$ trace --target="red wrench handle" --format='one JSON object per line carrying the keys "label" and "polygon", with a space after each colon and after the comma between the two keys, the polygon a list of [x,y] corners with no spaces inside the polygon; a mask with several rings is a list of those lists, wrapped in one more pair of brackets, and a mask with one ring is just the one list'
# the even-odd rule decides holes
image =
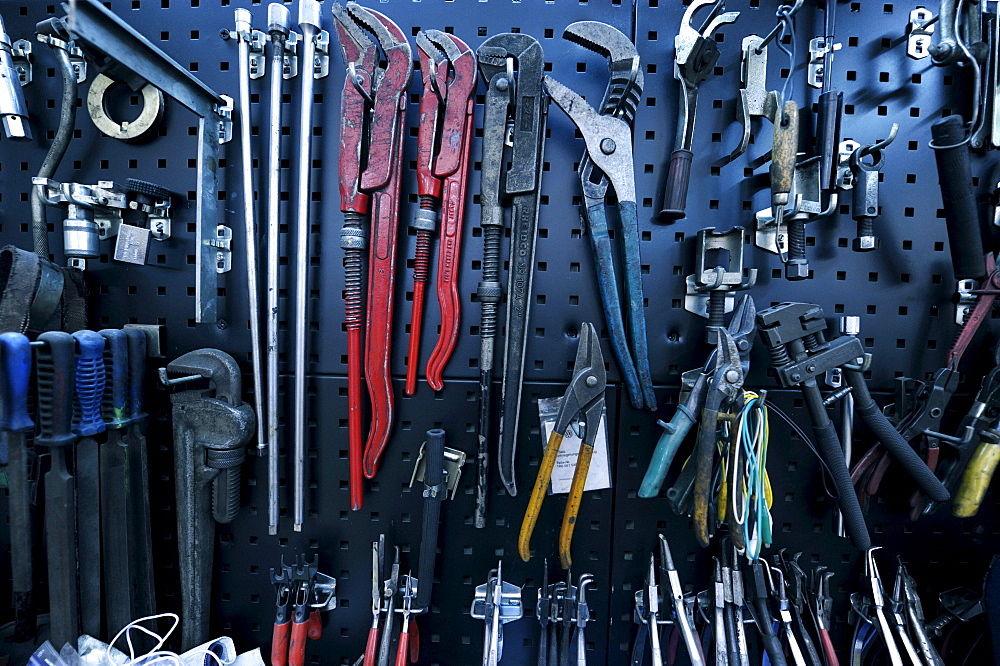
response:
{"label": "red wrench handle", "polygon": [[400,634],[396,658],[395,662],[395,666],[406,666],[408,660],[409,628],[407,627]]}
{"label": "red wrench handle", "polygon": [[291,640],[288,651],[288,666],[304,666],[305,658],[305,649],[310,621],[299,623],[292,622]]}
{"label": "red wrench handle", "polygon": [[[372,194],[372,205],[369,267],[368,318],[366,324],[365,373],[371,405],[371,425],[364,453],[364,473],[367,478],[375,478],[381,457],[388,442],[394,417],[394,400],[390,372],[390,368],[394,285],[399,215],[399,196],[401,179],[403,134],[399,131],[389,181],[385,188]],[[406,99],[402,97],[401,104],[405,106]]]}
{"label": "red wrench handle", "polygon": [[461,262],[461,246],[472,131],[474,102],[471,98],[467,103],[461,157],[457,170],[445,179],[443,187],[437,281],[436,286],[441,316],[441,325],[438,340],[427,363],[426,376],[429,385],[436,391],[443,389],[443,372],[456,347],[460,324],[460,299],[458,287],[458,275]]}
{"label": "red wrench handle", "polygon": [[292,623],[290,621],[280,624],[274,624],[272,637],[271,656],[271,662],[272,666],[287,666],[289,646],[289,641]]}
{"label": "red wrench handle", "polygon": [[363,666],[375,666],[378,634],[378,627],[376,623],[370,629],[364,655]]}

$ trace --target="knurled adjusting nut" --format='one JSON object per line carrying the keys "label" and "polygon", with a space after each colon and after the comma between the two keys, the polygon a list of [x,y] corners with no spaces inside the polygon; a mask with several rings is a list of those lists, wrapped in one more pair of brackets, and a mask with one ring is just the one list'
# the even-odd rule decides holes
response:
{"label": "knurled adjusting nut", "polygon": [[420,208],[416,212],[411,226],[415,229],[419,230],[432,232],[436,230],[438,217],[435,211]]}
{"label": "knurled adjusting nut", "polygon": [[219,469],[229,469],[239,467],[244,461],[246,457],[245,447],[239,446],[235,448],[218,449],[216,448],[206,448],[206,463],[208,467]]}
{"label": "knurled adjusting nut", "polygon": [[502,291],[500,283],[495,281],[482,281],[478,283],[477,292],[477,297],[480,302],[495,303],[500,302]]}
{"label": "knurled adjusting nut", "polygon": [[364,228],[353,226],[344,226],[340,232],[340,246],[342,249],[359,250],[364,250],[367,246],[367,236]]}

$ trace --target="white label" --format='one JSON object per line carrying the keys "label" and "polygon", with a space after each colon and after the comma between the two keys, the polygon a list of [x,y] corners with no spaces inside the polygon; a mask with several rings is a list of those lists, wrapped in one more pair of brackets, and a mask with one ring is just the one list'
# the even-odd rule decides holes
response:
{"label": "white label", "polygon": [[[577,430],[578,423],[573,423],[564,435],[551,477],[550,494],[569,494],[582,441]],[[601,417],[594,445],[594,451],[584,491],[598,490],[612,487],[610,475],[610,459],[607,440],[606,410]],[[556,415],[562,402],[562,397],[541,399],[538,401],[539,415],[542,427],[542,437],[541,448],[543,453],[554,427]]]}

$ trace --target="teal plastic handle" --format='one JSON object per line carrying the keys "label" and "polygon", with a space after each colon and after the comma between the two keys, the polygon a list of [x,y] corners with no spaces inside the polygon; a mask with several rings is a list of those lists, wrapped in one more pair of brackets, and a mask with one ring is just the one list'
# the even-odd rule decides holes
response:
{"label": "teal plastic handle", "polygon": [[652,498],[658,496],[670,466],[679,449],[681,444],[690,430],[695,420],[694,416],[685,405],[679,405],[669,423],[658,421],[664,432],[659,439],[654,450],[652,459],[641,484],[638,494],[640,498]]}

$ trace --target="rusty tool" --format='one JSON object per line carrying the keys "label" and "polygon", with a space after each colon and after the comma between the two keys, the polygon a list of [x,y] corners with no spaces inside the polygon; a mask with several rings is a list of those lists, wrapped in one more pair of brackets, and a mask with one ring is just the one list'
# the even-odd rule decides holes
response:
{"label": "rusty tool", "polygon": [[428,281],[432,238],[438,223],[437,205],[441,207],[441,227],[436,288],[441,318],[440,335],[426,366],[426,379],[435,391],[443,389],[442,374],[456,346],[460,320],[460,299],[457,280],[460,258],[465,198],[474,115],[474,96],[477,79],[476,57],[470,47],[457,37],[437,30],[419,31],[416,39],[424,80],[424,90],[420,105],[420,123],[418,137],[417,175],[420,206],[411,224],[416,230],[413,295],[405,393],[411,396],[415,393],[422,324],[425,286]]}
{"label": "rusty tool", "polygon": [[[379,459],[388,442],[394,414],[393,395],[389,369],[401,174],[407,92],[412,75],[411,51],[403,33],[393,21],[379,13],[349,2],[345,8],[334,4],[333,12],[347,74],[342,99],[339,177],[344,226],[341,232],[341,246],[345,253],[345,317],[348,336],[348,372],[350,488],[352,509],[362,507],[361,474],[372,479],[378,471]],[[362,435],[361,362],[363,357],[373,419],[362,457]],[[363,250],[369,242],[364,225],[367,216],[371,229],[368,275],[367,319],[362,308],[363,288]],[[361,350],[361,324],[366,332],[364,357]]]}

